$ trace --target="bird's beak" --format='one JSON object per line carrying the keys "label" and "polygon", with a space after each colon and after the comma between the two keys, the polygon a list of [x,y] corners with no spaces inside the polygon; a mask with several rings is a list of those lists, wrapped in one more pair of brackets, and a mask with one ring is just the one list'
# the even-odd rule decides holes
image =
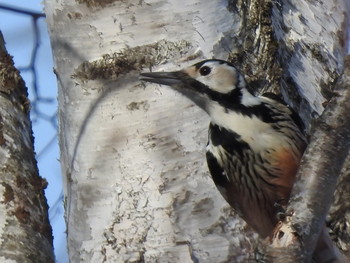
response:
{"label": "bird's beak", "polygon": [[141,73],[139,79],[145,81],[169,86],[177,91],[181,93],[196,103],[201,108],[208,112],[207,106],[208,98],[209,97],[205,96],[203,91],[207,88],[205,85],[191,77],[185,69],[181,71],[173,72],[161,72]]}
{"label": "bird's beak", "polygon": [[184,76],[184,73],[180,71],[176,71],[178,72],[157,72],[145,73],[141,73],[139,79],[145,81],[159,84],[171,86],[181,84]]}

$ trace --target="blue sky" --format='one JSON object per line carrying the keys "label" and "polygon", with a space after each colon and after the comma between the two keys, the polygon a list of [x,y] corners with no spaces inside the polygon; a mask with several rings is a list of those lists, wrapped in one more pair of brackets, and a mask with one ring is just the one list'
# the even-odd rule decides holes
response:
{"label": "blue sky", "polygon": [[[57,85],[56,78],[53,72],[52,54],[46,24],[44,18],[40,18],[38,21],[40,47],[36,56],[35,66],[38,70],[36,80],[37,78],[38,88],[35,92],[33,88],[33,74],[27,68],[30,63],[32,55],[32,50],[35,43],[34,32],[34,28],[31,16],[20,14],[13,12],[0,9],[0,29],[3,34],[8,52],[14,57],[15,66],[21,70],[21,74],[25,81],[28,88],[29,97],[35,104],[36,108],[32,112],[33,129],[35,138],[35,146],[40,174],[42,177],[46,178],[49,184],[45,192],[48,203],[50,208],[49,213],[50,221],[53,228],[55,253],[57,262],[62,263],[68,262],[66,249],[65,230],[65,226],[63,216],[64,212],[62,202],[62,183],[59,159],[59,150],[57,142],[56,118],[55,117],[57,109]],[[43,8],[40,0],[0,0],[0,5],[4,5],[37,12],[42,12]]]}

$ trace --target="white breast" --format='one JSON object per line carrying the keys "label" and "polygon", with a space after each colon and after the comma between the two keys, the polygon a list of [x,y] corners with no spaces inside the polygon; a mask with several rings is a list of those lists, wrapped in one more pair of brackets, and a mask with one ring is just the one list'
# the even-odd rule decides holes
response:
{"label": "white breast", "polygon": [[267,148],[269,148],[275,145],[279,145],[283,144],[283,138],[272,128],[270,124],[264,122],[255,116],[250,116],[244,115],[227,109],[223,107],[217,103],[212,103],[209,109],[209,113],[212,122],[218,125],[234,132],[241,136],[241,139],[245,141],[254,151],[258,152]]}

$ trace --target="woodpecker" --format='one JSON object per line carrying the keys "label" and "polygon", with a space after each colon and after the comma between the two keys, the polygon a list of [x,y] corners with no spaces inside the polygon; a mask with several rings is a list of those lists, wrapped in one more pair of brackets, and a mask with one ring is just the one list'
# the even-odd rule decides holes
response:
{"label": "woodpecker", "polygon": [[303,124],[298,115],[275,95],[255,96],[248,91],[243,75],[230,63],[222,60],[211,59],[202,61],[182,70],[175,72],[140,73],[141,80],[170,86],[190,99],[207,113],[210,117],[206,155],[207,162],[213,181],[224,198],[246,222],[250,226],[263,238],[270,237],[278,221],[278,214],[282,211],[288,201],[300,161],[307,144]]}

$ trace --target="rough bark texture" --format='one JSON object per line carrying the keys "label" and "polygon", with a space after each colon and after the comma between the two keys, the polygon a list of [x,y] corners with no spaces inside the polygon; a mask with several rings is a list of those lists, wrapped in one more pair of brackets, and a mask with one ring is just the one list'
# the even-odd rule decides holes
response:
{"label": "rough bark texture", "polygon": [[350,155],[348,155],[339,178],[338,181],[334,197],[334,201],[330,210],[327,222],[327,226],[329,226],[332,239],[333,239],[338,247],[350,258],[350,193]]}
{"label": "rough bark texture", "polygon": [[[338,177],[349,153],[350,147],[350,120],[347,115],[350,111],[350,55],[346,62],[346,67],[343,75],[336,84],[334,88],[335,95],[330,101],[326,109],[315,124],[315,129],[312,134],[311,141],[305,154],[298,175],[298,179],[294,187],[290,204],[288,208],[286,221],[278,227],[279,230],[273,241],[273,246],[279,249],[279,253],[272,253],[274,258],[274,262],[309,262],[319,235],[325,223],[327,214],[333,199],[333,195],[335,191]],[[349,235],[347,218],[341,216],[348,215],[350,211],[345,211],[349,207],[348,203],[343,202],[338,213],[343,211],[343,214],[331,214],[337,217],[340,222],[335,223],[340,236]],[[343,201],[348,201],[349,197],[348,193],[343,196]],[[350,240],[348,238],[345,252],[349,251],[349,244]],[[348,185],[344,185],[344,189],[348,189]],[[292,232],[284,231],[291,228]],[[338,200],[336,200],[336,205],[340,205]],[[342,187],[337,191],[343,191]]]}
{"label": "rough bark texture", "polygon": [[283,1],[257,0],[259,1],[231,1],[230,7],[239,18],[242,24],[238,35],[234,37],[234,44],[235,50],[231,51],[230,59],[244,72],[253,92],[258,93],[269,91],[282,94],[284,99],[300,114],[307,126],[312,119],[320,115],[324,108],[322,104],[331,98],[333,85],[343,70],[344,57],[347,52],[348,40],[347,33],[349,12],[348,1],[344,0],[328,1],[295,1],[291,0]]}
{"label": "rough bark texture", "polygon": [[29,102],[27,98],[27,91],[24,83],[13,63],[12,58],[6,51],[1,33],[0,34],[0,168],[0,246],[0,262],[36,263],[39,262],[47,263],[54,262],[51,227],[48,220],[48,209],[44,192],[46,185],[46,181],[39,177],[35,157],[34,159],[33,139],[30,119],[29,118]]}
{"label": "rough bark texture", "polygon": [[[253,77],[246,77],[254,92],[259,93],[266,91],[280,92],[284,98],[302,117],[307,127],[310,127],[311,121],[321,113],[328,100],[334,95],[335,84],[343,70],[344,57],[348,49],[349,1],[325,1],[321,2],[297,1],[231,1],[237,5],[235,9],[240,15],[242,20],[245,25],[237,38],[245,41],[241,44],[243,52],[229,56],[237,66],[248,75],[252,74]],[[335,204],[332,208],[327,225],[331,227],[333,240],[345,252],[349,250],[350,236],[349,220],[350,216],[350,202],[348,192],[348,182],[350,178],[348,161],[344,166],[335,196]],[[321,175],[317,180],[320,186],[314,193],[322,193],[322,188],[332,191],[325,182]],[[328,199],[322,209],[327,210],[332,197],[328,195]],[[313,158],[315,167],[322,166]],[[336,156],[334,151],[329,151],[332,157]],[[306,195],[311,193],[302,191],[300,195]],[[324,219],[325,213],[319,219],[320,223]],[[337,160],[338,164],[343,165],[343,160]],[[316,199],[312,202],[319,206]],[[338,174],[333,174],[336,179]],[[260,8],[254,8],[257,4]],[[321,158],[320,163],[325,161]],[[283,249],[281,255],[285,254]],[[237,39],[236,44],[240,43]]]}
{"label": "rough bark texture", "polygon": [[204,154],[207,133],[208,117],[188,101],[169,89],[138,83],[137,78],[139,71],[176,70],[203,59],[212,57],[231,60],[244,74],[253,93],[268,91],[279,93],[301,114],[306,124],[323,111],[324,94],[331,93],[334,80],[340,75],[346,50],[346,0],[324,2],[255,0],[249,1],[180,1],[176,0],[82,1],[46,1],[46,10],[51,36],[59,85],[61,163],[67,180],[66,201],[69,245],[71,262],[246,262],[253,259],[257,239],[221,198],[208,175]]}

